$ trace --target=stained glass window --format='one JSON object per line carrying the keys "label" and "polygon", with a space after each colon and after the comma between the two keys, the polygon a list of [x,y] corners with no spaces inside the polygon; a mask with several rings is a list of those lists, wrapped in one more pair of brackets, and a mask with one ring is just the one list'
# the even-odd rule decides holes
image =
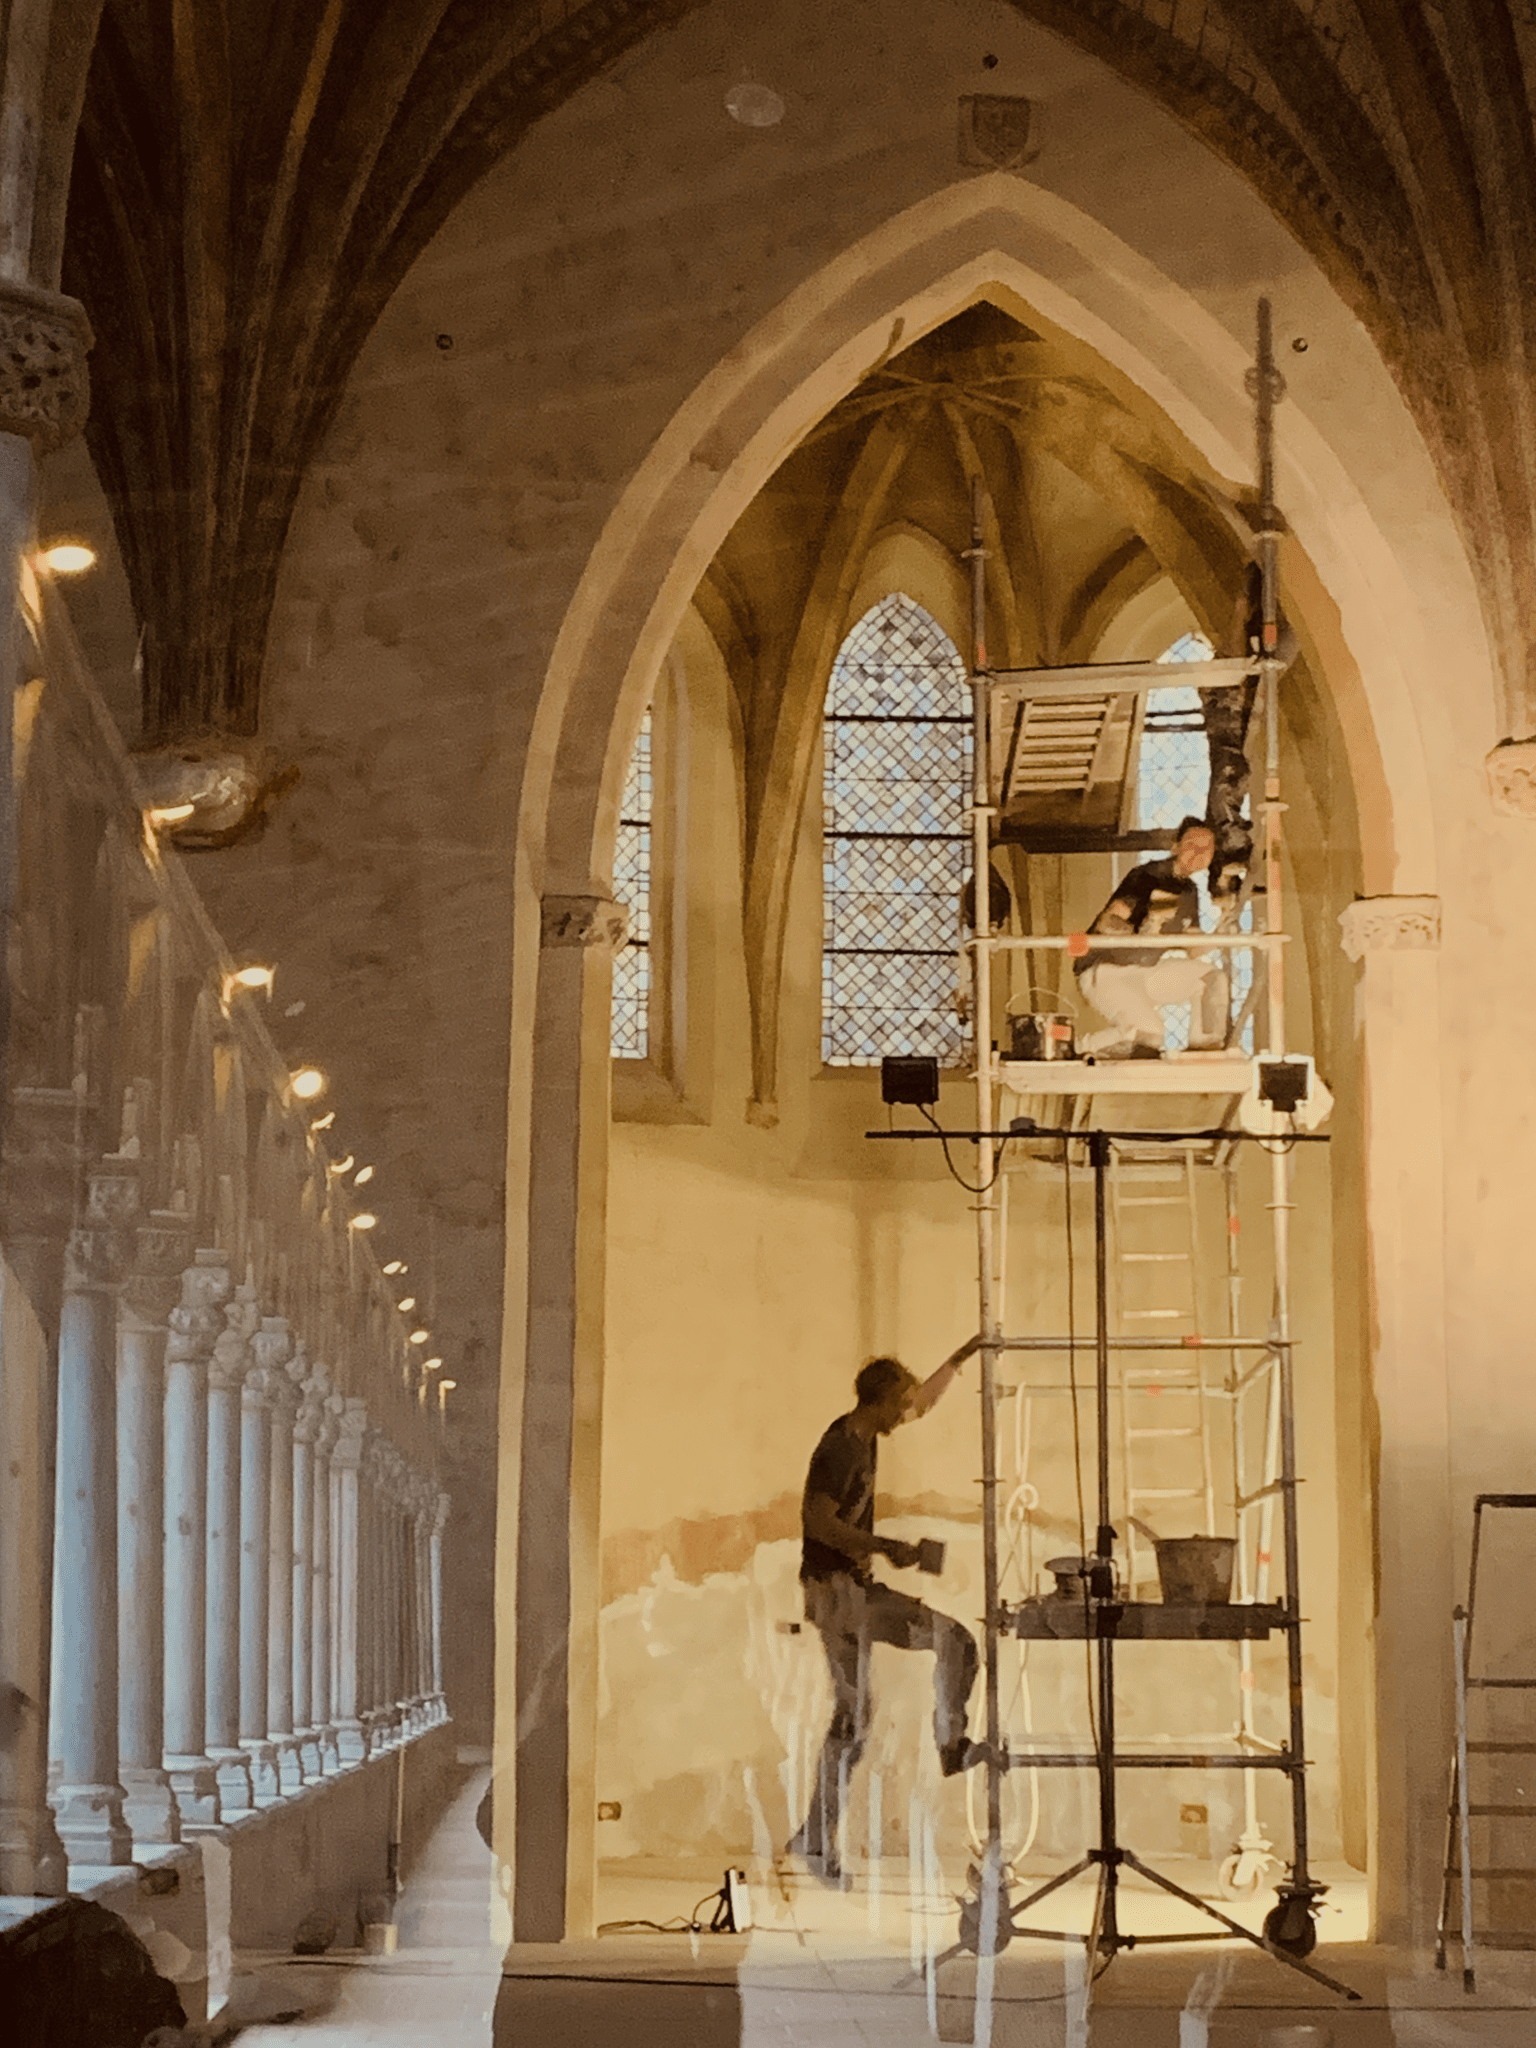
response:
{"label": "stained glass window", "polygon": [[834,664],[826,702],[824,737],[824,850],[823,1061],[830,1065],[875,1065],[886,1054],[928,1054],[954,1065],[962,1058],[965,1032],[956,1010],[960,893],[970,860],[965,817],[972,761],[968,671],[952,643],[929,613],[904,593],[893,593],[874,605],[850,632]]}
{"label": "stained glass window", "polygon": [[649,1006],[651,987],[650,918],[653,792],[652,717],[648,707],[633,748],[622,794],[614,860],[614,898],[629,909],[629,937],[614,958],[610,1043],[613,1057],[644,1058],[649,1051]]}
{"label": "stained glass window", "polygon": [[[1175,828],[1185,816],[1206,816],[1210,771],[1209,750],[1198,689],[1180,685],[1149,692],[1137,771],[1137,828],[1150,830]],[[1213,645],[1201,634],[1189,631],[1173,643],[1159,659],[1167,663],[1211,660]],[[1192,1022],[1189,1004],[1164,1008],[1166,1047],[1180,1050],[1188,1045]],[[1252,955],[1241,951],[1230,956],[1233,1010],[1241,1006],[1252,980]],[[1209,893],[1207,873],[1197,875],[1201,929],[1215,931],[1219,917]],[[1243,929],[1251,928],[1251,906],[1243,912]],[[1244,1032],[1244,1044],[1251,1050],[1251,1019]]]}

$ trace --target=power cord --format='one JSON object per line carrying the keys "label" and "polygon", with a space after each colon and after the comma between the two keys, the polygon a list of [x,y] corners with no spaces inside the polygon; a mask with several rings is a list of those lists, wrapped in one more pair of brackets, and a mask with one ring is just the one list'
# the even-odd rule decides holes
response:
{"label": "power cord", "polygon": [[[726,1888],[723,1884],[719,1889],[706,1894],[696,1903],[689,1916],[675,1916],[665,1924],[648,1919],[629,1919],[600,1924],[597,1930],[598,1935],[635,1931],[647,1931],[670,1934],[695,1934],[706,1931],[715,1932],[733,1931],[728,1924],[730,1917],[729,1897]],[[707,1928],[699,1917],[701,1907],[715,1901],[716,1910]]]}
{"label": "power cord", "polygon": [[949,1151],[948,1136],[927,1105],[918,1105],[921,1114],[941,1139],[941,1148],[947,1169],[955,1182],[967,1192],[977,1195],[988,1194],[996,1184],[1002,1172],[1010,1137],[1003,1137],[999,1145],[990,1179],[984,1183],[970,1183],[954,1164]]}

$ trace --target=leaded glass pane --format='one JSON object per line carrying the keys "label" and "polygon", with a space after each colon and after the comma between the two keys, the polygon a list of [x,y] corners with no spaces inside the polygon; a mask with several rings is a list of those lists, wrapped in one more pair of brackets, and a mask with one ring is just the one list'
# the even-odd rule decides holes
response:
{"label": "leaded glass pane", "polygon": [[971,739],[968,677],[955,647],[930,615],[908,597],[896,592],[872,608],[844,641],[829,682],[824,739],[824,857],[823,1060],[828,1064],[874,1064],[887,1054],[930,1054],[955,1065],[964,1055],[964,1031],[956,1012],[960,892],[968,864],[969,839],[962,822],[969,790]]}
{"label": "leaded glass pane", "polygon": [[629,936],[614,959],[610,1043],[612,1057],[645,1058],[649,1045],[651,856],[653,785],[651,712],[647,709],[632,752],[621,801],[614,859],[614,898],[629,910]]}

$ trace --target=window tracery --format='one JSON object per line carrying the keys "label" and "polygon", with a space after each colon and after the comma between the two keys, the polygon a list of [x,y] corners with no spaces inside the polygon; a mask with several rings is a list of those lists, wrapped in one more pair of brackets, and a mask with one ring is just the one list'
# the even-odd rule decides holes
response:
{"label": "window tracery", "polygon": [[827,1065],[869,1065],[889,1054],[929,1054],[950,1065],[961,1060],[965,1033],[955,1005],[960,892],[968,864],[969,837],[964,822],[971,768],[971,730],[968,677],[961,655],[931,615],[906,594],[894,591],[871,608],[849,633],[832,668],[824,717],[824,933],[822,975],[822,1058]]}

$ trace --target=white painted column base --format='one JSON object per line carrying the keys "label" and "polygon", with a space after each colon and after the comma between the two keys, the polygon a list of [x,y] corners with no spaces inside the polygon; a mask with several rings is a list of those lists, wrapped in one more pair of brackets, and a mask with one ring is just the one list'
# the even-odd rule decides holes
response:
{"label": "white painted column base", "polygon": [[165,1761],[166,1774],[176,1799],[183,1835],[205,1830],[218,1826],[223,1810],[220,1786],[211,1759],[201,1755],[195,1757],[168,1755]]}
{"label": "white painted column base", "polygon": [[54,1797],[53,1806],[56,1826],[71,1866],[103,1867],[128,1865],[133,1861],[133,1839],[123,1814],[124,1788],[115,1782],[110,1784],[60,1784]]}
{"label": "white painted column base", "polygon": [[209,1755],[214,1767],[221,1805],[226,1816],[253,1810],[255,1806],[250,1760],[242,1749],[210,1746]]}
{"label": "white painted column base", "polygon": [[179,1804],[168,1774],[157,1767],[124,1765],[120,1772],[124,1789],[124,1817],[135,1845],[152,1846],[176,1845],[181,1839]]}

